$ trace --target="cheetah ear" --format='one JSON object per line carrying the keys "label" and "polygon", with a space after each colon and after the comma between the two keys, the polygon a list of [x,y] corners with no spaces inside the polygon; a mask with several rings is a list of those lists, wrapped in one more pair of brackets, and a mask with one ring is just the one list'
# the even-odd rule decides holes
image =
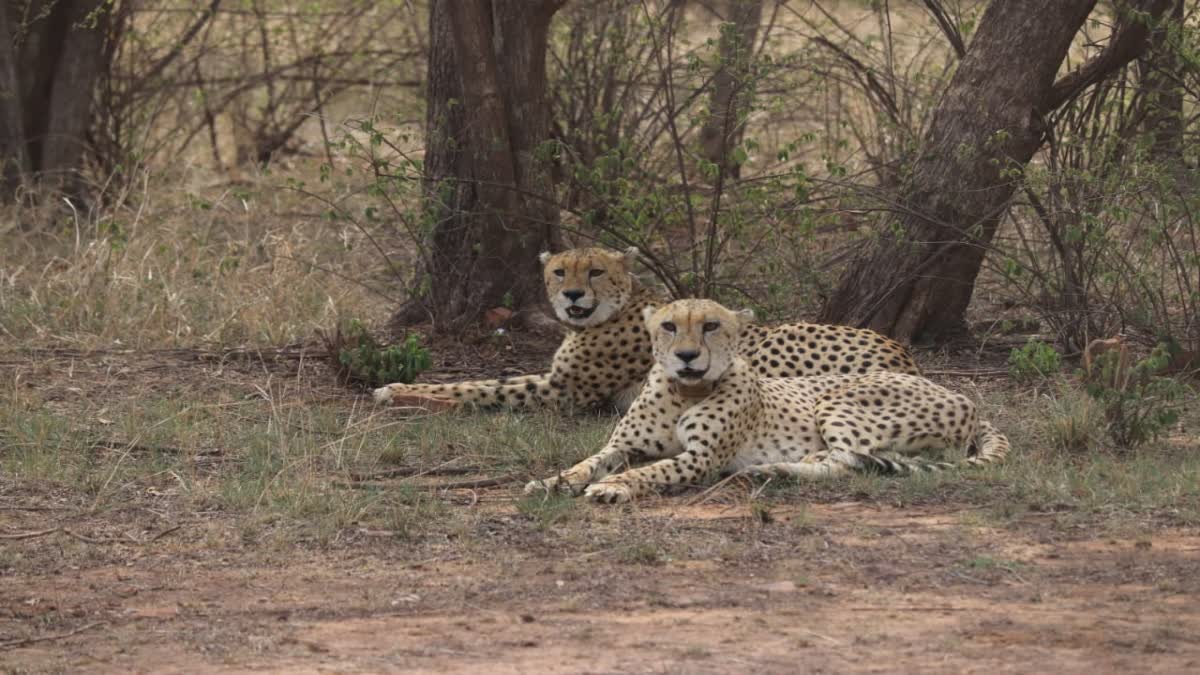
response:
{"label": "cheetah ear", "polygon": [[627,268],[631,268],[637,260],[639,254],[639,250],[636,246],[627,248],[623,252],[623,256],[624,262]]}
{"label": "cheetah ear", "polygon": [[543,266],[548,262],[552,255],[549,251],[544,251],[539,254],[539,259]]}
{"label": "cheetah ear", "polygon": [[643,320],[648,329],[651,320],[659,308],[655,306],[650,305],[643,308],[642,313]]}
{"label": "cheetah ear", "polygon": [[756,318],[753,309],[743,309],[736,312],[736,316],[738,317],[739,321],[742,326],[749,324],[754,323]]}

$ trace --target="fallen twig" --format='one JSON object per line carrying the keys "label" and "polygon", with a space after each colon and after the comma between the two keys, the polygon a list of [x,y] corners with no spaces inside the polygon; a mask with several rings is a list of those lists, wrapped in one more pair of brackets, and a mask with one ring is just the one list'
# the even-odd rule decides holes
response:
{"label": "fallen twig", "polygon": [[427,469],[419,467],[405,467],[370,473],[350,473],[350,479],[356,481],[367,481],[400,477],[416,477],[426,475],[462,475],[480,472],[479,467],[436,467],[432,469]]}
{"label": "fallen twig", "polygon": [[883,612],[896,611],[927,612],[942,611],[967,611],[967,608],[948,606],[916,606],[894,607],[881,606],[877,607],[865,606],[863,607],[853,607],[847,608],[847,611],[859,611],[863,612],[870,611],[881,611]]}
{"label": "fallen twig", "polygon": [[178,524],[164,530],[142,543],[147,544],[155,542],[164,537],[182,528],[184,524]]}
{"label": "fallen twig", "polygon": [[0,533],[0,539],[9,540],[25,540],[58,533],[62,533],[76,540],[91,544],[122,544],[127,545],[131,543],[145,545],[152,543],[181,528],[182,524],[169,528],[144,541],[134,539],[127,541],[120,539],[98,539],[61,527],[57,527],[45,530],[16,533]]}
{"label": "fallen twig", "polygon": [[695,506],[702,503],[713,493],[717,491],[736,478],[746,475],[745,472],[738,472],[730,475],[719,481],[715,484],[708,488],[698,495],[685,503],[685,506]]}
{"label": "fallen twig", "polygon": [[105,622],[99,621],[84,625],[84,626],[63,634],[21,639],[7,642],[0,643],[0,650],[12,649],[38,643],[65,639],[99,626],[104,625]]}
{"label": "fallen twig", "polygon": [[430,484],[431,487],[443,490],[470,489],[498,486],[511,482],[518,477],[517,474],[509,474],[501,477],[459,481],[442,484]]}
{"label": "fallen twig", "polygon": [[333,486],[338,488],[362,490],[377,489],[392,489],[402,484],[407,484],[422,489],[446,491],[460,489],[470,489],[495,486],[509,483],[518,477],[515,473],[501,477],[476,479],[446,483],[409,483],[378,481],[334,481]]}
{"label": "fallen twig", "polygon": [[[101,448],[131,452],[140,452],[181,455],[188,454],[186,450],[171,446],[153,446],[132,442],[125,442],[117,440],[102,439],[91,441],[90,448]],[[224,454],[224,450],[217,448],[211,449],[198,449],[191,454],[198,456],[210,456]]]}
{"label": "fallen twig", "polygon": [[989,377],[1006,375],[1010,372],[1004,368],[983,368],[985,369],[962,370],[947,369],[933,370],[924,370],[923,374],[927,376],[979,377]]}
{"label": "fallen twig", "polygon": [[70,537],[83,542],[93,544],[127,544],[128,542],[118,539],[98,539],[83,535],[64,528],[60,528],[60,531]]}
{"label": "fallen twig", "polygon": [[844,645],[844,642],[823,634],[817,633],[813,631],[806,629],[800,629],[801,631],[806,633],[812,636],[823,639],[835,645]]}
{"label": "fallen twig", "polygon": [[61,529],[56,527],[51,529],[36,531],[19,533],[5,534],[0,534],[0,539],[11,540],[20,540],[40,537],[58,532]]}

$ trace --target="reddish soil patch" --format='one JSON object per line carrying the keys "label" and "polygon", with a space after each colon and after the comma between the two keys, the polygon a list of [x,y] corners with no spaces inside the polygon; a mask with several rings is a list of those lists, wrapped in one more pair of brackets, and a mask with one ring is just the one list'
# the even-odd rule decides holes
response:
{"label": "reddish soil patch", "polygon": [[[0,578],[0,664],[17,671],[86,670],[100,672],[336,671],[553,672],[829,672],[868,671],[977,672],[1194,671],[1200,667],[1200,533],[1166,531],[1129,541],[1060,537],[1031,522],[1001,529],[966,525],[953,509],[895,508],[849,503],[810,507],[799,524],[794,513],[777,512],[771,525],[757,524],[743,507],[682,505],[664,499],[627,513],[594,510],[598,528],[616,523],[654,536],[682,555],[654,564],[638,564],[617,550],[575,550],[568,543],[584,525],[542,532],[504,508],[488,508],[469,542],[408,545],[394,540],[364,541],[348,548],[269,550],[219,537],[220,519],[198,522],[145,545],[81,542],[58,534],[5,544],[46,560],[38,572]],[[66,563],[55,565],[53,548],[71,548]],[[74,635],[21,646],[14,641],[68,635]]]}

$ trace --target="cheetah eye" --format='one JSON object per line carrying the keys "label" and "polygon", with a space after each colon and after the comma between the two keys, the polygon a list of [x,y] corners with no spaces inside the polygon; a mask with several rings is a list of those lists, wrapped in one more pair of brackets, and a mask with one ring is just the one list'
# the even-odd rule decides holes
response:
{"label": "cheetah eye", "polygon": [[605,274],[605,270],[601,269],[593,269],[589,271],[589,277],[593,278],[601,276]]}
{"label": "cheetah eye", "polygon": [[717,331],[720,327],[720,323],[716,321],[710,321],[704,323],[702,327],[703,331],[707,333]]}
{"label": "cheetah eye", "polygon": [[670,333],[676,333],[676,325],[672,322],[662,322],[661,327],[665,332]]}
{"label": "cheetah eye", "polygon": [[561,268],[559,269],[554,269],[553,274],[560,278],[564,278],[565,276],[565,270]]}

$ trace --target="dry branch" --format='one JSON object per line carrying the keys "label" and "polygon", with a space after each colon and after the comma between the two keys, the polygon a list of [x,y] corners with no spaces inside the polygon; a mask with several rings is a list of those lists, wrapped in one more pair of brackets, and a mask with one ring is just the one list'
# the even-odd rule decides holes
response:
{"label": "dry branch", "polygon": [[[1040,104],[1039,111],[1043,114],[1053,111],[1072,99],[1089,86],[1102,81],[1141,55],[1147,47],[1153,25],[1177,0],[1141,0],[1119,8],[1118,11],[1125,10],[1108,44],[1100,53],[1054,83],[1050,92]],[[1131,11],[1135,15],[1130,18]]]}
{"label": "dry branch", "polygon": [[0,643],[0,650],[5,650],[18,648],[38,643],[66,639],[86,631],[105,624],[105,622],[93,622],[63,634],[54,635],[31,638],[26,638]]}

